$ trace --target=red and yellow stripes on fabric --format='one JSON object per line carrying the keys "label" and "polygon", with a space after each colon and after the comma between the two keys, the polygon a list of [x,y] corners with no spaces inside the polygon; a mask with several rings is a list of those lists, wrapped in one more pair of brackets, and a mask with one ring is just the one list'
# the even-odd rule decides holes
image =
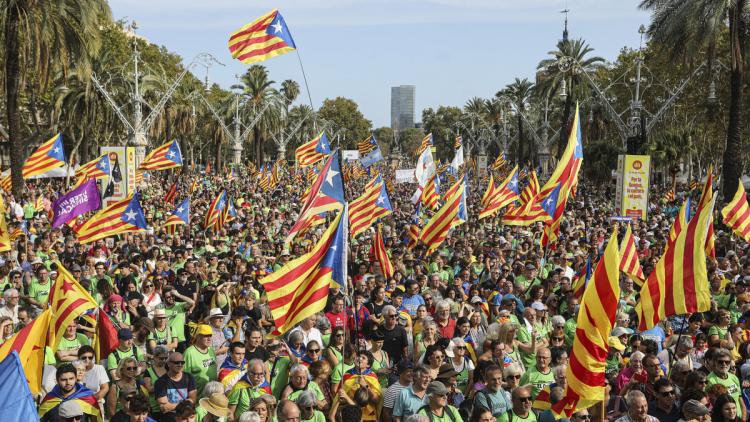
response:
{"label": "red and yellow stripes on fabric", "polygon": [[748,203],[745,190],[740,179],[737,191],[731,201],[722,209],[721,213],[724,218],[723,223],[732,229],[735,234],[750,244],[750,207]]}
{"label": "red and yellow stripes on fabric", "polygon": [[437,174],[430,177],[422,192],[420,198],[420,202],[429,209],[434,210],[439,207],[439,201],[440,197],[436,190],[436,182]]}
{"label": "red and yellow stripes on fabric", "polygon": [[53,169],[64,166],[65,161],[57,158],[53,155],[58,155],[63,151],[55,151],[54,148],[62,148],[61,134],[57,134],[50,139],[39,146],[26,160],[22,168],[22,177],[26,179],[33,176],[45,173]]}
{"label": "red and yellow stripes on fabric", "polygon": [[620,248],[621,256],[621,271],[628,275],[637,285],[642,286],[645,278],[638,256],[634,238],[630,224],[628,224],[626,231],[622,239],[622,243]]}
{"label": "red and yellow stripes on fabric", "polygon": [[[101,412],[95,396],[93,394],[84,397],[68,399],[70,401],[76,402],[80,407],[82,412],[86,415],[94,416],[98,422],[102,422]],[[39,407],[39,413],[40,417],[44,415],[51,410],[62,403],[62,399],[56,397],[52,397],[48,395],[43,400]],[[141,388],[145,388],[142,384]]]}
{"label": "red and yellow stripes on fabric", "polygon": [[540,188],[539,182],[535,171],[532,171],[529,175],[528,182],[527,186],[523,190],[520,195],[520,200],[523,205],[534,199],[539,192]]}
{"label": "red and yellow stripes on fabric", "polygon": [[409,225],[408,232],[409,240],[407,246],[408,249],[411,250],[416,247],[419,241],[421,229],[418,224],[413,223]]}
{"label": "red and yellow stripes on fabric", "polygon": [[0,347],[0,360],[4,360],[14,349],[18,354],[32,394],[37,394],[41,391],[44,362],[45,347],[47,346],[50,321],[51,310],[48,309],[43,312],[29,324],[3,343]]}
{"label": "red and yellow stripes on fabric", "polygon": [[416,152],[416,155],[419,156],[426,148],[430,147],[433,143],[432,133],[428,133],[423,139],[420,144]]}
{"label": "red and yellow stripes on fabric", "polygon": [[3,177],[0,180],[0,188],[9,193],[11,192],[12,186],[12,181],[10,172],[7,176]]}
{"label": "red and yellow stripes on fabric", "polygon": [[542,198],[534,198],[524,205],[510,209],[503,215],[502,223],[506,225],[521,226],[528,226],[537,222],[543,222],[551,220],[552,218],[541,206],[537,200]]}
{"label": "red and yellow stripes on fabric", "polygon": [[550,394],[551,390],[550,385],[545,385],[539,392],[534,400],[532,404],[532,408],[543,411],[551,409],[551,399]]}
{"label": "red and yellow stripes on fabric", "polygon": [[491,169],[496,171],[499,170],[507,164],[503,153],[501,153],[491,165]]}
{"label": "red and yellow stripes on fabric", "polygon": [[492,174],[490,174],[488,185],[481,199],[480,203],[484,209],[486,208],[490,200],[494,195],[496,191],[496,187],[494,183],[494,178]]}
{"label": "red and yellow stripes on fabric", "polygon": [[518,200],[518,195],[513,190],[509,188],[509,184],[517,171],[517,165],[508,175],[504,181],[494,191],[492,197],[490,197],[480,213],[479,218],[480,220],[485,218],[494,216],[504,207]]}
{"label": "red and yellow stripes on fabric", "polygon": [[[582,161],[582,151],[577,159],[577,149],[579,146],[581,135],[579,105],[577,104],[566,147],[561,156],[555,169],[541,189],[541,195],[546,196],[555,189],[558,184],[568,181],[572,185],[577,178],[578,169],[574,169],[577,162],[580,170],[580,161]],[[564,194],[561,189],[560,195]],[[566,183],[563,183],[563,190]]]}
{"label": "red and yellow stripes on fabric", "polygon": [[294,47],[287,45],[281,38],[267,34],[267,29],[276,17],[279,10],[275,9],[265,15],[246,25],[230,35],[228,43],[228,47],[233,58],[235,58],[246,64],[250,64],[258,62],[293,51]]}
{"label": "red and yellow stripes on fabric", "polygon": [[577,327],[566,373],[567,384],[564,399],[552,405],[552,410],[556,417],[564,415],[568,418],[579,409],[585,409],[604,399],[606,361],[609,349],[608,340],[615,321],[620,294],[619,279],[620,256],[618,250],[617,233],[613,232],[609,242],[584,293],[577,319]]}
{"label": "red and yellow stripes on fabric", "polygon": [[54,350],[56,350],[68,326],[87,311],[96,309],[98,305],[95,299],[77,282],[75,278],[62,264],[58,262],[57,267],[58,275],[49,293],[50,308],[52,312],[49,332],[50,336],[50,346]]}
{"label": "red and yellow stripes on fabric", "polygon": [[300,168],[304,168],[318,162],[326,157],[326,154],[317,152],[316,149],[324,133],[322,132],[311,140],[299,146],[295,152],[295,161]]}
{"label": "red and yellow stripes on fabric", "polygon": [[[712,166],[709,166],[705,184],[703,188],[697,212],[712,203],[714,196],[712,187],[713,183],[713,177]],[[713,214],[709,220],[709,224],[707,230],[707,235],[705,249],[707,256],[715,260],[716,256],[714,241],[714,237]]]}
{"label": "red and yellow stripes on fabric", "polygon": [[223,224],[222,217],[224,213],[222,212],[226,206],[226,195],[223,190],[210,204],[205,216],[204,225],[204,229],[208,230],[209,228],[213,228],[220,229]]}
{"label": "red and yellow stripes on fabric", "polygon": [[379,196],[381,184],[368,184],[363,194],[350,203],[349,210],[349,214],[350,236],[354,238],[368,229],[372,223],[372,214]]}
{"label": "red and yellow stripes on fabric", "polygon": [[[381,387],[376,374],[372,370],[368,369],[361,374],[357,374],[350,372],[345,373],[341,382],[341,387],[346,394],[350,397],[354,396],[356,392],[360,387],[362,382],[366,383],[368,387],[368,391],[382,398]],[[380,421],[380,405],[369,403],[362,407],[362,422]],[[334,404],[339,400],[339,396],[337,394],[333,400]]]}
{"label": "red and yellow stripes on fabric", "polygon": [[10,251],[12,244],[11,234],[9,231],[7,223],[5,216],[6,212],[6,208],[2,196],[0,196],[0,252]]}
{"label": "red and yellow stripes on fabric", "polygon": [[145,176],[143,171],[139,169],[135,171],[135,181],[136,185],[141,184],[144,180]]}
{"label": "red and yellow stripes on fabric", "polygon": [[377,145],[375,143],[371,142],[372,136],[371,136],[360,142],[357,144],[357,148],[361,157],[363,157],[376,149]]}
{"label": "red and yellow stripes on fabric", "polygon": [[75,230],[80,244],[88,243],[110,236],[121,233],[143,231],[138,226],[128,223],[122,218],[125,211],[128,206],[133,199],[133,194],[124,199],[114,203],[98,212],[80,226]]}
{"label": "red and yellow stripes on fabric", "polygon": [[387,253],[384,241],[383,241],[381,224],[378,224],[373,245],[375,258],[377,259],[382,273],[387,280],[393,276],[394,272],[394,267]]}
{"label": "red and yellow stripes on fabric", "polygon": [[710,307],[710,289],[707,275],[705,246],[709,223],[713,213],[713,201],[707,206],[701,208],[696,216],[693,216],[687,226],[681,230],[674,242],[668,242],[665,252],[643,285],[640,292],[640,301],[636,306],[640,331],[652,328],[661,320],[673,315],[707,311]]}
{"label": "red and yellow stripes on fabric", "polygon": [[180,167],[182,166],[180,157],[170,157],[172,145],[179,145],[174,141],[170,141],[149,152],[138,167],[138,170],[147,171],[165,170]]}
{"label": "red and yellow stripes on fabric", "polygon": [[326,303],[330,285],[333,281],[331,268],[322,267],[323,259],[334,240],[334,235],[342,219],[344,212],[340,212],[312,249],[307,253],[289,262],[280,269],[263,278],[259,281],[266,291],[268,298],[268,302],[276,327],[273,335],[280,335],[288,331],[304,319],[323,310]]}
{"label": "red and yellow stripes on fabric", "polygon": [[667,202],[671,202],[675,200],[675,194],[673,189],[669,189],[664,195],[664,200]]}
{"label": "red and yellow stripes on fabric", "polygon": [[428,252],[435,251],[445,239],[449,231],[456,223],[462,196],[465,190],[465,185],[462,178],[456,183],[460,185],[455,193],[451,196],[446,196],[444,205],[437,211],[424,227],[420,234],[420,240],[428,246]]}
{"label": "red and yellow stripes on fabric", "polygon": [[85,179],[89,177],[97,179],[102,178],[109,175],[103,172],[97,165],[98,165],[100,161],[106,154],[103,154],[93,160],[88,162],[80,167],[75,173],[75,177],[78,179]]}

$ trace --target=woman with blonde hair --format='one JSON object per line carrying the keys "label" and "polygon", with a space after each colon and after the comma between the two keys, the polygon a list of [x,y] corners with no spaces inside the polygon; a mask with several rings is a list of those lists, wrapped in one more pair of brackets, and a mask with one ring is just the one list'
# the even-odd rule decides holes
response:
{"label": "woman with blonde hair", "polygon": [[524,368],[519,351],[518,344],[516,337],[517,327],[515,323],[507,322],[501,325],[498,332],[498,340],[502,342],[503,346],[503,353],[506,358],[510,358],[513,362],[518,364],[523,372]]}
{"label": "woman with blonde hair", "polygon": [[422,326],[422,331],[415,340],[414,347],[414,354],[413,361],[418,362],[420,358],[427,349],[429,347],[436,344],[438,340],[437,324],[432,319],[424,319]]}
{"label": "woman with blonde hair", "polygon": [[145,396],[148,396],[149,392],[143,381],[138,379],[139,371],[138,361],[135,357],[129,356],[120,361],[116,370],[118,380],[114,382],[107,394],[106,403],[106,409],[109,415],[113,415],[121,409],[121,396],[139,392]]}

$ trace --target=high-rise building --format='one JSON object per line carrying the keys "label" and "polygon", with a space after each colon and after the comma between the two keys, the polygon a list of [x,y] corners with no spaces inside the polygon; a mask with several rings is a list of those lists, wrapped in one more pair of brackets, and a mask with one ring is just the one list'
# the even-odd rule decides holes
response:
{"label": "high-rise building", "polygon": [[391,88],[391,128],[395,130],[402,130],[415,127],[415,95],[416,87],[413,85],[402,85]]}

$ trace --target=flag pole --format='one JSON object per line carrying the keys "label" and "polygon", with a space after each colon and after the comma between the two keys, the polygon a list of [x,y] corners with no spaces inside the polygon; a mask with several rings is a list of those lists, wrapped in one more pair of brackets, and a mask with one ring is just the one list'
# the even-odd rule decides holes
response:
{"label": "flag pole", "polygon": [[[315,110],[312,99],[307,78],[298,48],[295,48],[295,52],[300,66],[309,102],[314,116],[314,110]],[[315,129],[317,119],[313,117],[313,124]]]}

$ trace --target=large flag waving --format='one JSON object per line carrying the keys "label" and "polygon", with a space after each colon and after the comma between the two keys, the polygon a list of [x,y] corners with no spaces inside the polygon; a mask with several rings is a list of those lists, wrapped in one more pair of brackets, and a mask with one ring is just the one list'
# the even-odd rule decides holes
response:
{"label": "large flag waving", "polygon": [[37,421],[38,417],[34,398],[30,390],[25,376],[24,369],[17,351],[13,351],[0,362],[0,377],[3,381],[0,385],[0,407],[4,419],[10,421]]}
{"label": "large flag waving", "polygon": [[26,179],[36,175],[43,174],[55,168],[62,167],[65,163],[65,155],[62,140],[62,135],[59,133],[42,144],[26,159],[22,168],[22,177]]}
{"label": "large flag waving", "polygon": [[386,279],[390,279],[394,273],[394,267],[387,253],[384,241],[383,240],[381,224],[377,226],[374,242],[373,240],[374,255],[378,262],[383,275]]}
{"label": "large flag waving", "polygon": [[47,309],[17,333],[5,341],[0,348],[0,359],[4,359],[13,351],[17,352],[21,361],[30,389],[33,394],[38,394],[41,389],[45,349],[48,343],[51,310]]}
{"label": "large flag waving", "polygon": [[[713,170],[712,166],[709,166],[704,187],[703,188],[698,207],[698,213],[703,208],[713,204],[714,197],[713,190]],[[710,217],[708,224],[705,248],[707,256],[713,259],[716,258],[714,239],[714,235],[713,216]]]}
{"label": "large flag waving", "polygon": [[111,173],[111,166],[109,154],[106,153],[83,165],[76,171],[75,176],[79,181],[88,178],[99,179],[109,177]]}
{"label": "large flag waving", "polygon": [[621,271],[628,275],[637,285],[642,286],[645,280],[645,276],[641,267],[635,243],[630,224],[628,224],[626,232],[623,237],[620,249],[621,253]]}
{"label": "large flag waving", "polygon": [[287,26],[279,11],[275,9],[252,22],[230,35],[228,46],[232,57],[237,59],[246,64],[251,64],[293,51],[296,46]]}
{"label": "large flag waving", "polygon": [[182,166],[182,158],[179,143],[175,140],[172,141],[160,146],[150,152],[139,165],[138,170],[144,171],[159,170],[163,170],[175,168]]}
{"label": "large flag waving", "polygon": [[592,279],[585,290],[578,315],[575,336],[566,373],[567,384],[564,399],[552,405],[552,410],[557,416],[564,415],[568,418],[579,409],[585,409],[604,399],[605,391],[605,372],[609,349],[608,340],[614,324],[620,295],[619,278],[620,257],[619,256],[616,230],[612,235],[602,257],[597,266]]}
{"label": "large flag waving", "polygon": [[165,227],[183,225],[190,225],[190,199],[186,198],[173,210],[172,214],[168,217],[163,226]]}
{"label": "large flag waving", "polygon": [[57,267],[58,275],[49,293],[50,308],[52,312],[50,326],[50,347],[56,351],[59,344],[68,325],[85,312],[96,309],[98,305],[96,301],[78,282],[75,278],[62,264],[58,262]]}
{"label": "large flag waving", "polygon": [[298,147],[295,152],[295,161],[300,168],[304,168],[313,164],[327,157],[331,152],[329,141],[325,133],[321,132],[318,136]]}
{"label": "large flag waving", "polygon": [[98,212],[80,226],[75,231],[78,237],[79,243],[87,243],[120,233],[145,231],[147,227],[147,223],[141,206],[138,197],[138,192],[120,201],[114,203]]}
{"label": "large flag waving", "polygon": [[737,191],[732,200],[722,209],[721,213],[724,218],[723,223],[732,229],[734,233],[750,244],[750,207],[747,200],[745,190],[740,179]]}
{"label": "large flag waving", "polygon": [[494,216],[504,207],[518,200],[519,185],[518,178],[518,168],[516,165],[513,169],[502,183],[491,192],[488,193],[488,197],[485,204],[483,201],[483,208],[479,215],[479,219]]}
{"label": "large flag waving", "polygon": [[430,252],[438,248],[446,238],[450,229],[464,223],[468,218],[466,204],[466,177],[455,182],[458,186],[454,194],[446,196],[444,205],[438,210],[424,227],[420,234],[420,240],[428,246]]}
{"label": "large flag waving", "polygon": [[708,233],[708,226],[713,217],[713,200],[707,206],[700,208],[698,214],[693,217],[673,242],[668,242],[665,253],[660,259],[642,287],[640,293],[640,301],[636,306],[639,322],[639,329],[643,331],[652,328],[661,320],[673,315],[681,315],[689,313],[707,311],[710,307],[710,288],[707,276],[705,243]]}
{"label": "large flag waving", "polygon": [[227,196],[225,191],[222,191],[210,204],[205,216],[204,227],[207,230],[211,228],[220,229],[223,225],[224,211],[227,205]]}
{"label": "large flag waving", "polygon": [[276,328],[272,335],[282,335],[291,329],[302,320],[323,310],[328,296],[330,286],[334,283],[342,286],[346,286],[346,260],[348,245],[347,206],[337,216],[311,251],[289,262],[281,268],[260,280],[268,296],[268,302]]}

